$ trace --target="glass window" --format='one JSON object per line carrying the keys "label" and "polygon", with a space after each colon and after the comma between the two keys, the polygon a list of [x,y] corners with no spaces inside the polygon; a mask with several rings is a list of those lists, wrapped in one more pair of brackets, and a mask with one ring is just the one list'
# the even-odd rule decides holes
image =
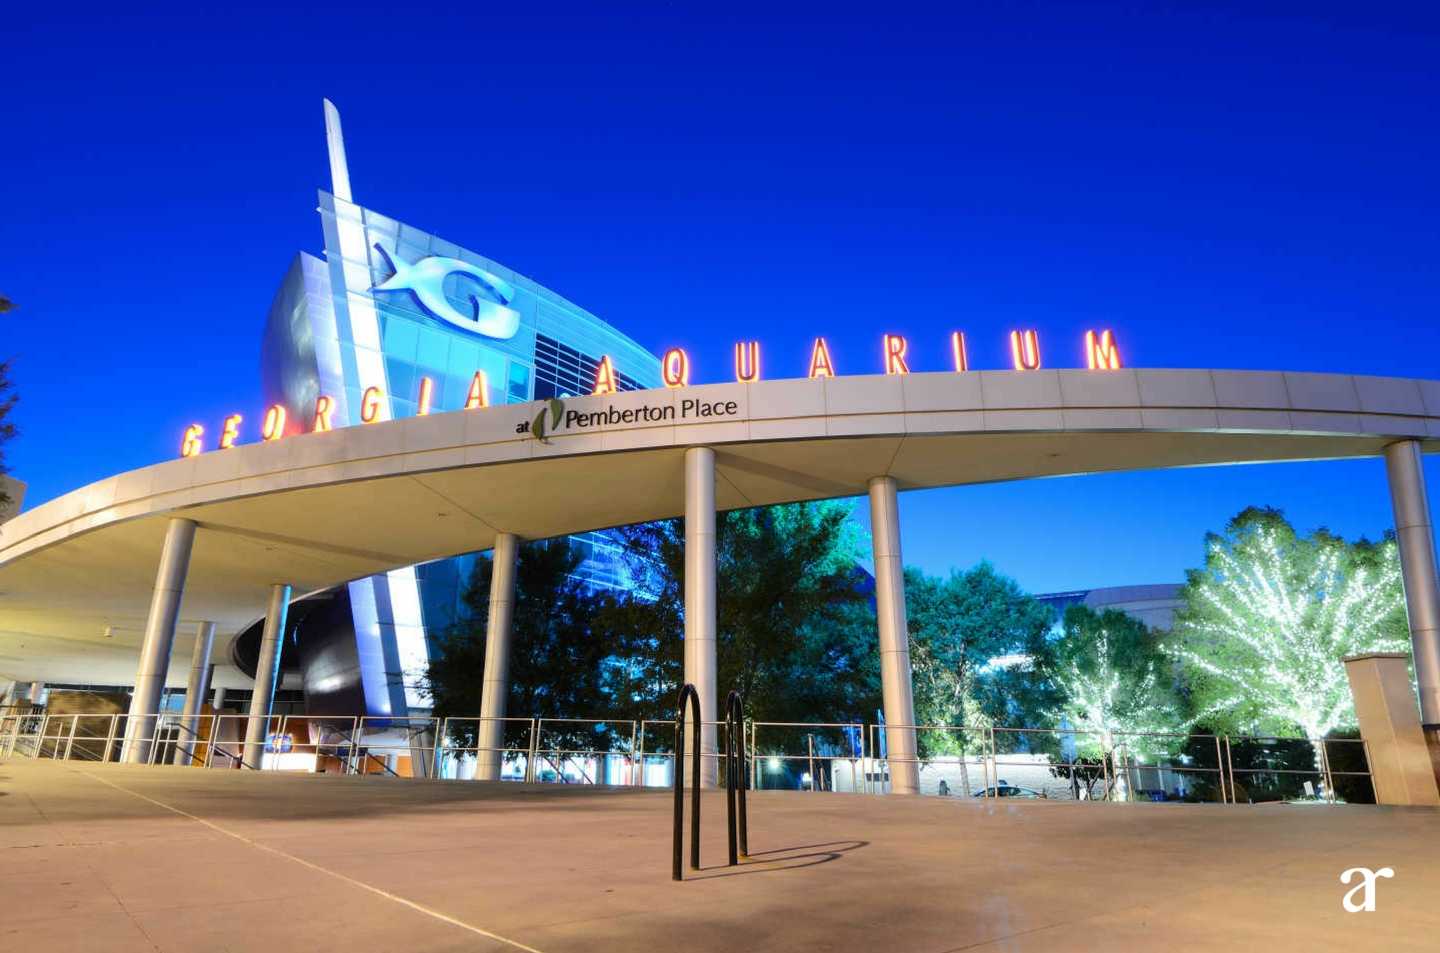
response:
{"label": "glass window", "polygon": [[508,391],[510,402],[529,400],[529,385],[530,369],[525,365],[512,361],[509,366],[509,380]]}
{"label": "glass window", "polygon": [[384,315],[384,350],[387,357],[398,361],[413,362],[416,356],[419,334],[419,328],[415,323],[402,317],[391,315]]}
{"label": "glass window", "polygon": [[418,376],[413,366],[407,362],[391,361],[387,365],[387,372],[391,396],[396,400],[413,400],[418,386]]}
{"label": "glass window", "polygon": [[419,338],[416,356],[416,364],[427,371],[435,373],[442,373],[447,369],[450,339],[447,334],[432,328],[422,327],[419,331]]}
{"label": "glass window", "polygon": [[451,341],[450,346],[448,365],[448,370],[453,376],[470,378],[476,370],[480,369],[480,346],[475,343],[456,339]]}

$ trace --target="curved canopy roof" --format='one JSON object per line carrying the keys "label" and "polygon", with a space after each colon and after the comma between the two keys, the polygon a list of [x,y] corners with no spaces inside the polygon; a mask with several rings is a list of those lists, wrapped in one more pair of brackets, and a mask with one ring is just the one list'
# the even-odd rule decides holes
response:
{"label": "curved canopy roof", "polygon": [[34,653],[111,645],[132,660],[142,632],[167,519],[178,515],[199,523],[182,609],[182,622],[211,620],[231,634],[263,613],[270,584],[288,581],[299,594],[408,564],[489,548],[499,530],[537,539],[683,514],[683,452],[688,446],[710,445],[717,451],[717,505],[723,509],[862,494],[870,477],[889,474],[907,489],[1106,471],[1377,455],[1395,439],[1418,438],[1440,449],[1440,382],[1340,375],[1239,371],[1061,370],[858,376],[709,385],[566,400],[566,419],[542,442],[525,429],[541,404],[511,405],[409,418],[241,446],[122,473],[41,505],[0,527],[0,673]]}

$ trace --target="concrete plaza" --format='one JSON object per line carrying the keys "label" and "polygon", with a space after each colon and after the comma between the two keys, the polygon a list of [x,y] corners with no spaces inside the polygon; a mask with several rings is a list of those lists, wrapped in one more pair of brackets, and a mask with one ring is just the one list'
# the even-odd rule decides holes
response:
{"label": "concrete plaza", "polygon": [[[0,948],[53,951],[512,950],[566,951],[1031,950],[1434,950],[1440,933],[1440,811],[1356,806],[1230,806],[968,801],[787,792],[760,792],[751,800],[752,861],[738,868],[724,868],[725,801],[719,792],[705,797],[703,869],[681,884],[669,880],[671,800],[664,792],[63,764],[15,759],[0,766]],[[1344,913],[1339,872],[1355,866],[1394,868],[1395,878],[1378,882],[1376,913]]]}

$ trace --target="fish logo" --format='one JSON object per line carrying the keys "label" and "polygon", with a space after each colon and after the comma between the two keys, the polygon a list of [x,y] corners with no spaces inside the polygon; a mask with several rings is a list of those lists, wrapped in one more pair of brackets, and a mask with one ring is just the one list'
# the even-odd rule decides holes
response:
{"label": "fish logo", "polygon": [[[432,316],[468,331],[501,340],[512,338],[518,330],[520,314],[506,305],[514,298],[515,290],[508,282],[489,272],[462,260],[439,256],[429,256],[409,265],[376,242],[374,246],[394,274],[372,287],[370,291],[409,292],[424,311]],[[453,305],[444,293],[444,282],[451,275],[460,275],[472,280],[486,293],[499,301],[493,301],[475,294],[468,295],[473,314],[467,315]]]}

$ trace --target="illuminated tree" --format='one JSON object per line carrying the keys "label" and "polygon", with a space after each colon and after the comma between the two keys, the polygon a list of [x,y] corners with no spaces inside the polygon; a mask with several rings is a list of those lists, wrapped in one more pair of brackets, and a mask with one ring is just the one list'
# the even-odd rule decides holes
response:
{"label": "illuminated tree", "polygon": [[[1035,664],[1059,699],[1051,714],[1075,730],[1076,755],[1082,759],[1100,759],[1113,764],[1117,747],[1122,744],[1127,754],[1141,758],[1167,753],[1185,740],[1180,737],[1163,737],[1183,731],[1187,727],[1171,664],[1153,632],[1139,620],[1113,609],[1098,613],[1084,606],[1072,606],[1064,616],[1064,633]],[[1124,800],[1129,794],[1124,770],[1114,771],[1116,797]]]}
{"label": "illuminated tree", "polygon": [[1309,739],[1321,738],[1334,728],[1354,725],[1353,705],[1341,658],[1365,651],[1408,651],[1399,561],[1394,541],[1350,543],[1322,529],[1302,538],[1276,509],[1249,508],[1232,519],[1223,534],[1208,536],[1205,568],[1191,571],[1183,592],[1184,606],[1177,617],[1172,651],[1185,667],[1199,721],[1241,732],[1278,733],[1302,732]]}

